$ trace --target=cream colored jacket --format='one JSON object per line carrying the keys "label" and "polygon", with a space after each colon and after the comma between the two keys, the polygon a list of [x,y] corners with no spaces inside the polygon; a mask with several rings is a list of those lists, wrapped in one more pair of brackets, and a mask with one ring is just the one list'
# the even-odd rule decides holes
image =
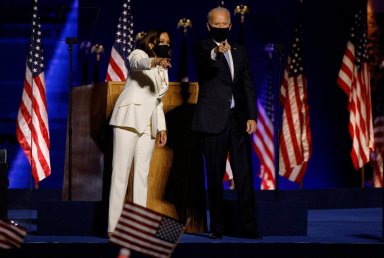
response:
{"label": "cream colored jacket", "polygon": [[[150,68],[151,60],[154,58],[150,58],[143,50],[136,49],[128,56],[130,67],[129,72],[129,76],[124,87],[115,104],[110,121],[110,125],[114,126],[134,128],[139,134],[144,132],[149,123],[151,123],[151,136],[155,138],[158,131],[166,130],[165,118],[163,108],[163,102],[158,98],[160,90],[162,86],[161,79],[159,72],[160,67],[158,66]],[[164,74],[167,85],[169,81],[167,70]]]}

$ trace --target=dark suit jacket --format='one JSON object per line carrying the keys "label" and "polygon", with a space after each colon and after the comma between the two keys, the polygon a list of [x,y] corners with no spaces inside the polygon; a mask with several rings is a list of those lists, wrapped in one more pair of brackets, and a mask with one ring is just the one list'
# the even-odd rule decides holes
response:
{"label": "dark suit jacket", "polygon": [[256,120],[257,113],[256,102],[256,96],[252,79],[251,70],[245,48],[240,45],[230,43],[234,67],[234,79],[232,80],[229,66],[223,54],[218,54],[217,61],[212,60],[211,55],[211,50],[218,45],[211,39],[195,42],[193,49],[199,86],[199,94],[192,124],[192,130],[208,133],[220,133],[224,128],[228,120],[231,103],[232,93],[235,101],[237,116],[241,125],[245,127],[247,119],[252,119]]}

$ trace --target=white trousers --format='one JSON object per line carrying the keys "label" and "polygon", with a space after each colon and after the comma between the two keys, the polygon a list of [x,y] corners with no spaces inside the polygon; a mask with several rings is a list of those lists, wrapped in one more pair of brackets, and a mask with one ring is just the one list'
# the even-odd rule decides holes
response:
{"label": "white trousers", "polygon": [[122,210],[125,200],[132,160],[134,160],[133,193],[133,202],[137,204],[145,207],[147,200],[148,178],[150,163],[155,143],[155,139],[151,138],[151,132],[149,125],[143,134],[139,134],[133,129],[114,127],[112,172],[110,193],[109,206],[108,232],[113,232],[116,226]]}

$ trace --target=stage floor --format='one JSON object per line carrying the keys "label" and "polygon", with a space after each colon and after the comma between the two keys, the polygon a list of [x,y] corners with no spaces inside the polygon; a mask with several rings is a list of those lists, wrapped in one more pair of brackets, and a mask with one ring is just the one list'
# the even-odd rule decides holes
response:
{"label": "stage floor", "polygon": [[[280,257],[289,255],[288,257],[365,257],[384,257],[384,247],[382,227],[382,208],[358,208],[354,209],[342,209],[308,210],[308,227],[307,236],[264,236],[260,241],[228,236],[224,236],[222,240],[211,240],[207,234],[184,234],[171,257],[192,257],[196,258],[213,257],[240,257]],[[0,257],[104,257],[117,257],[118,247],[110,244],[107,238],[87,236],[40,236],[28,235],[22,248],[17,250],[5,251],[0,251]],[[131,258],[144,256],[133,253]]]}

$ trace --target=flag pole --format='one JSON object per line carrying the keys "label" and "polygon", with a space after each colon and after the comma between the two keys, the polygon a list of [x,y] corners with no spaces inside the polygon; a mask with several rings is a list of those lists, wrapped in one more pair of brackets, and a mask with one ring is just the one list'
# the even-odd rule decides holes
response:
{"label": "flag pole", "polygon": [[96,57],[95,62],[92,79],[93,83],[95,84],[100,82],[100,68],[99,70],[100,62],[100,58],[102,53],[104,53],[104,49],[103,45],[97,44],[95,44],[91,49],[91,53],[95,54]]}
{"label": "flag pole", "polygon": [[[36,183],[35,179],[33,176],[34,161],[33,154],[33,135],[34,133],[31,129],[30,146],[30,154],[31,178],[32,180],[30,184],[29,208],[29,217],[27,221],[29,229],[31,232],[32,222],[32,203],[33,187],[36,191],[37,189],[38,183]],[[33,107],[35,102],[34,93],[35,84],[34,79],[34,75],[31,71],[31,103],[30,107],[31,121],[31,123],[33,127],[34,114],[33,116],[34,111]],[[35,69],[35,62],[31,62],[32,71]],[[32,43],[34,39],[33,40],[34,35],[32,31],[30,41]],[[35,2],[34,7],[38,8],[37,6],[37,2]],[[32,22],[33,24],[33,20],[32,18]]]}
{"label": "flag pole", "polygon": [[279,145],[280,123],[280,111],[279,98],[281,81],[280,74],[281,76],[282,66],[281,68],[282,63],[283,49],[283,45],[279,44],[269,43],[264,47],[264,51],[268,54],[268,69],[273,70],[272,60],[273,62],[274,53],[276,53],[278,58],[278,69],[277,73],[279,78],[277,84],[274,88],[273,96],[274,96],[273,102],[274,132],[274,153],[275,181],[274,179],[275,189],[274,187],[276,201],[278,198],[278,186],[279,180],[278,182],[279,174]]}
{"label": "flag pole", "polygon": [[[282,79],[281,79],[283,68],[282,70],[283,56],[283,45],[276,44],[272,44],[272,50],[277,54],[278,60],[278,69],[277,73],[278,77],[277,87],[275,87],[274,96],[274,119],[275,117],[274,124],[274,131],[275,135],[274,139],[274,143],[275,149],[274,147],[275,161],[274,159],[275,165],[275,198],[278,202],[279,198],[279,173],[280,169],[279,165],[280,139],[280,118],[281,114],[279,102],[280,90]],[[269,60],[272,61],[272,59]]]}
{"label": "flag pole", "polygon": [[[33,156],[33,132],[31,129],[31,135],[29,145],[30,143],[30,158],[31,174],[31,178],[32,180],[30,184],[31,192],[32,193],[33,189],[32,191],[33,185],[35,189],[37,184],[33,176],[34,159]],[[33,106],[35,101],[34,94],[34,87],[35,81],[34,83],[34,78],[33,71],[31,74],[31,104],[30,106],[31,122],[30,122],[33,126],[34,114],[33,116],[34,111]],[[32,71],[35,69],[35,65],[34,62],[32,62],[31,67],[32,67]],[[31,38],[31,43],[33,39]],[[33,34],[30,36],[33,37]],[[32,202],[33,201],[29,202],[32,203]]]}
{"label": "flag pole", "polygon": [[[30,159],[31,173],[31,177],[32,181],[30,183],[31,197],[32,195],[32,184],[34,185],[35,189],[37,184],[33,176],[33,166],[34,168],[33,161],[34,163],[33,154],[33,131],[31,130],[30,140],[29,145],[30,143]],[[34,116],[33,114],[34,110],[33,107],[35,99],[33,96],[34,96],[34,76],[33,72],[31,72],[31,93],[30,112],[31,120],[30,122],[33,126],[33,120]],[[32,44],[34,36],[33,32],[31,32],[30,39],[30,44]],[[31,65],[32,71],[35,69],[35,62],[31,62]],[[35,9],[35,6],[37,9],[37,3],[36,1],[33,8]],[[32,203],[31,199],[30,201],[30,205]],[[33,18],[32,21],[33,23]]]}
{"label": "flag pole", "polygon": [[72,87],[72,54],[73,44],[77,44],[77,38],[71,37],[67,37],[66,40],[66,44],[68,44],[68,49],[70,58],[69,67],[69,91],[68,112],[68,200],[71,201],[72,199]]}
{"label": "flag pole", "polygon": [[190,19],[186,18],[183,18],[178,21],[177,25],[177,29],[182,28],[183,34],[182,45],[181,47],[182,51],[180,59],[180,63],[178,73],[178,79],[180,83],[181,90],[183,101],[184,102],[186,103],[188,99],[184,99],[184,94],[184,93],[188,93],[189,89],[188,67],[187,56],[188,56],[187,51],[187,36],[188,28],[192,28],[192,23]]}
{"label": "flag pole", "polygon": [[238,5],[235,7],[234,14],[236,15],[240,15],[239,22],[240,20],[240,26],[238,36],[238,43],[242,45],[244,45],[244,31],[245,13],[246,15],[249,11],[249,9],[247,5]]}
{"label": "flag pole", "polygon": [[[31,177],[30,177],[32,180],[30,184],[30,194],[29,199],[30,213],[29,211],[30,216],[28,221],[28,225],[31,229],[32,221],[31,223],[32,214],[31,216],[32,210],[32,198],[33,190],[32,183],[35,189],[37,189],[38,182],[37,184],[33,175],[34,162],[33,153],[33,140],[34,132],[35,131],[31,130],[30,140],[29,145],[30,143],[30,155],[29,160],[30,158],[31,173]],[[34,74],[33,72],[36,68],[36,64],[32,60],[31,65],[32,70],[31,73],[31,97],[30,112],[31,120],[30,122],[33,127],[34,121],[34,114],[33,116],[34,111],[33,107],[35,103],[34,92],[35,85],[34,78]],[[34,38],[33,27],[32,30],[30,37],[30,50],[31,50],[33,42],[34,42]],[[34,10],[38,10],[37,1],[35,1],[33,7]],[[33,14],[35,13],[33,10]],[[32,18],[32,22],[33,24],[33,20]]]}

